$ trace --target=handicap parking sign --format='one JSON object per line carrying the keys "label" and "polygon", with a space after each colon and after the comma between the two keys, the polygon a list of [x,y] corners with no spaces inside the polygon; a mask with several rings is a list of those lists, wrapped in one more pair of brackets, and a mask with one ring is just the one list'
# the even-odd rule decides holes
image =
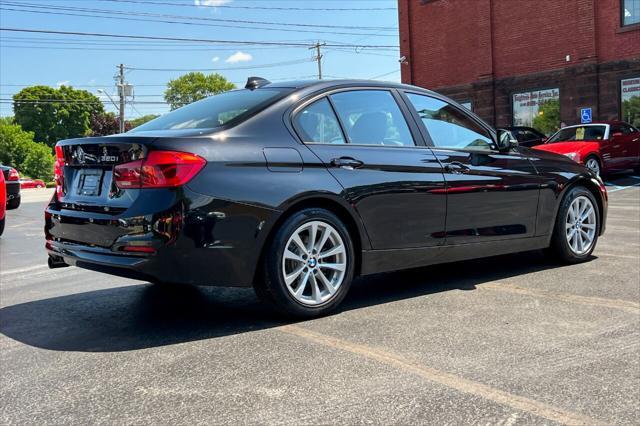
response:
{"label": "handicap parking sign", "polygon": [[580,113],[581,119],[581,123],[583,124],[592,122],[592,108],[582,108]]}

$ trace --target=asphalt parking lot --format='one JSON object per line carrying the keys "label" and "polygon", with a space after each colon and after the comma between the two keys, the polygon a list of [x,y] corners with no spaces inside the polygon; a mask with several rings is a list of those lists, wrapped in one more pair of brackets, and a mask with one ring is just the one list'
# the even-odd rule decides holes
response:
{"label": "asphalt parking lot", "polygon": [[533,252],[375,276],[358,280],[340,312],[327,318],[295,323],[284,323],[259,304],[251,290],[208,288],[165,288],[73,268],[47,270],[42,231],[42,213],[49,191],[26,190],[21,208],[8,213],[6,233],[0,240],[0,424],[124,423],[307,424],[329,423],[428,424],[640,424],[640,177],[624,176],[610,181],[610,206],[607,230],[589,263],[562,267]]}

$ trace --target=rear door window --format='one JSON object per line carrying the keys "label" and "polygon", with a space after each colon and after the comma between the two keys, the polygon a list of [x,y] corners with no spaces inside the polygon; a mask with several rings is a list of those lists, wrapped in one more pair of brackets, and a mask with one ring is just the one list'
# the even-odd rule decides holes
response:
{"label": "rear door window", "polygon": [[340,92],[329,96],[344,127],[349,143],[354,144],[371,145],[406,146],[415,146],[414,140],[401,110],[390,91],[383,90],[356,90],[352,91]]}

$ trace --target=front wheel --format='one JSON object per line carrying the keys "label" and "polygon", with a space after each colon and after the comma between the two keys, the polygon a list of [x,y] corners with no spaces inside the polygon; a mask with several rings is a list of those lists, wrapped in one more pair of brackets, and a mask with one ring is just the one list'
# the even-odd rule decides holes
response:
{"label": "front wheel", "polygon": [[324,315],[332,311],[342,302],[348,291],[354,276],[354,248],[348,230],[338,217],[326,210],[317,208],[309,208],[296,213],[284,221],[277,231],[265,254],[263,262],[263,277],[255,285],[257,295],[274,306],[280,312],[290,316],[310,318]]}
{"label": "front wheel", "polygon": [[565,196],[560,206],[558,213],[552,238],[551,250],[555,257],[567,263],[577,263],[587,260],[595,248],[601,226],[599,212],[596,201],[592,193],[584,187],[579,186],[571,189]]}

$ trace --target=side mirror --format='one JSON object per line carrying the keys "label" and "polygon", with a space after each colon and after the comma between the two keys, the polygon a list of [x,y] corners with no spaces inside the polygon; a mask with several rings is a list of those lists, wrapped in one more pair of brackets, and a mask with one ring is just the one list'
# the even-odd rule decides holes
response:
{"label": "side mirror", "polygon": [[497,133],[498,139],[497,145],[500,152],[504,152],[509,150],[514,147],[518,147],[518,142],[509,131],[503,129],[499,129]]}

